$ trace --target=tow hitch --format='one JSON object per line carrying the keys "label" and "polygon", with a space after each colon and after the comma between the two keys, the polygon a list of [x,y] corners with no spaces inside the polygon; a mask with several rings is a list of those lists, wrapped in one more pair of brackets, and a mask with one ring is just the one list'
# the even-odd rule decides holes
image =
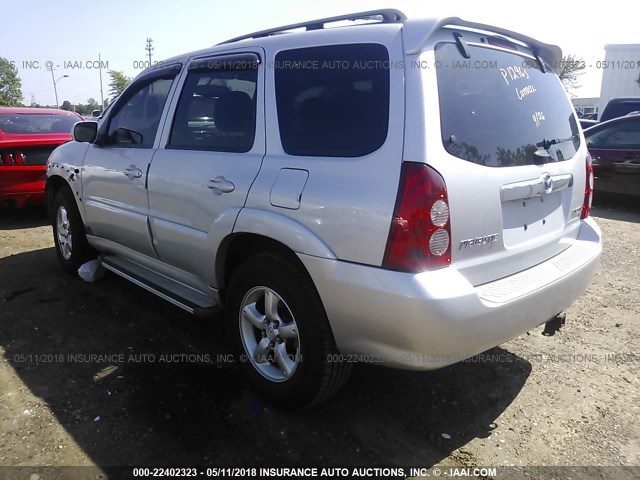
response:
{"label": "tow hitch", "polygon": [[548,336],[552,336],[564,326],[566,319],[566,315],[563,311],[549,320],[545,323],[545,327],[541,335]]}

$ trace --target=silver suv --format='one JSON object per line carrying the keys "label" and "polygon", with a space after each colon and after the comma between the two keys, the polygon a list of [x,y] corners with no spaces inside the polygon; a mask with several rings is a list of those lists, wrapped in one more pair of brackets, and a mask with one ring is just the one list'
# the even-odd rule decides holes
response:
{"label": "silver suv", "polygon": [[72,274],[96,254],[104,267],[193,314],[207,317],[224,308],[228,334],[251,385],[273,403],[302,408],[326,399],[343,384],[354,360],[419,371],[439,368],[485,351],[556,317],[588,287],[601,251],[601,232],[589,216],[593,183],[591,161],[574,111],[551,65],[561,61],[561,49],[506,30],[453,18],[409,19],[394,9],[317,20],[252,34],[168,60],[141,73],[98,122],[79,122],[74,129],[74,141],[57,148],[49,158],[47,190],[57,254],[64,270]]}

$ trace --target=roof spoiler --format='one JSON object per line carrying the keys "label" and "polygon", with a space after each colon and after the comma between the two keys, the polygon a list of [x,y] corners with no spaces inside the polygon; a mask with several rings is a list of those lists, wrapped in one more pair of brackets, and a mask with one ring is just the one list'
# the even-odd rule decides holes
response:
{"label": "roof spoiler", "polygon": [[408,54],[415,54],[420,53],[431,36],[440,29],[446,26],[456,27],[456,26],[498,34],[508,37],[526,44],[531,48],[534,54],[554,66],[559,65],[562,59],[562,50],[558,46],[541,42],[529,37],[506,29],[478,23],[465,21],[457,17],[446,17],[442,18],[434,19],[411,18],[404,21],[405,39],[405,52]]}

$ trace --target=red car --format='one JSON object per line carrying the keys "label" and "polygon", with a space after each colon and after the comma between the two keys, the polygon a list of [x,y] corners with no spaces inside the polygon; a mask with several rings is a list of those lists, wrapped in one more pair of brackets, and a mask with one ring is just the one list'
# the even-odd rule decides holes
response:
{"label": "red car", "polygon": [[0,207],[21,207],[27,204],[44,204],[44,195],[46,162],[51,152],[58,146],[71,140],[71,132],[75,123],[82,120],[81,116],[75,113],[57,109],[6,107],[0,107]]}

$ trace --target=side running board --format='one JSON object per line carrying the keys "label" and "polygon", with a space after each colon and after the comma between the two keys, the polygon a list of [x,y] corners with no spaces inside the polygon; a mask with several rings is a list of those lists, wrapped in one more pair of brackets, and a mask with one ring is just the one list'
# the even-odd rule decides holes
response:
{"label": "side running board", "polygon": [[200,292],[140,265],[117,256],[110,255],[102,258],[102,267],[122,277],[190,313],[199,318],[209,318],[222,313],[222,308],[211,299]]}

